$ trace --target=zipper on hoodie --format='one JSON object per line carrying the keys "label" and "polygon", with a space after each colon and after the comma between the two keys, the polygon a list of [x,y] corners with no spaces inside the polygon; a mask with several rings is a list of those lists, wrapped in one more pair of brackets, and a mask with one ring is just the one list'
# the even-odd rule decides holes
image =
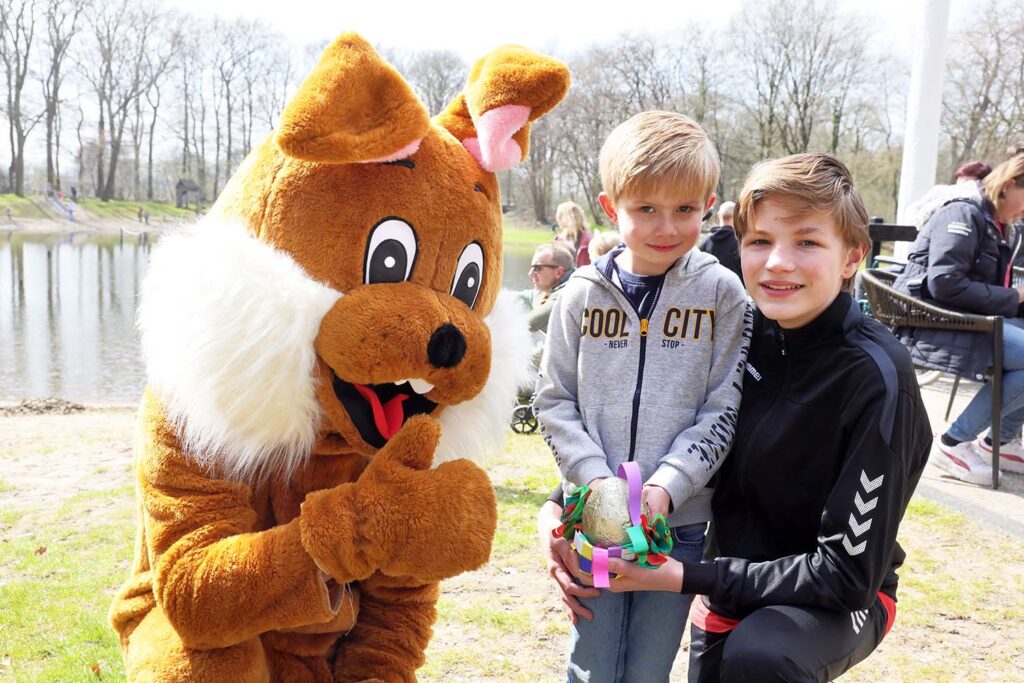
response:
{"label": "zipper on hoodie", "polygon": [[[630,434],[630,444],[628,460],[633,461],[635,454],[636,439],[639,417],[639,412],[642,390],[646,351],[646,346],[648,335],[650,318],[657,303],[664,280],[663,278],[656,289],[648,293],[636,311],[640,320],[640,346],[637,376],[633,400]],[[646,305],[650,299],[650,306]]]}
{"label": "zipper on hoodie", "polygon": [[[641,397],[646,353],[646,345],[649,329],[649,321],[655,307],[665,280],[664,276],[656,289],[649,292],[642,301],[639,308],[634,306],[618,285],[600,269],[596,269],[600,276],[604,278],[612,287],[619,290],[625,300],[636,313],[640,321],[639,335],[640,339],[640,347],[638,368],[633,400],[630,431],[630,446],[627,460],[632,462],[635,456],[636,434],[638,426],[640,401]],[[650,299],[650,306],[646,305]]]}

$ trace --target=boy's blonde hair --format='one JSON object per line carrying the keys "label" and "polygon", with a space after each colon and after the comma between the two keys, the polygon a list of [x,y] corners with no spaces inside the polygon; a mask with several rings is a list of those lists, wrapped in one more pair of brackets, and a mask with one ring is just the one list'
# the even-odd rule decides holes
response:
{"label": "boy's blonde hair", "polygon": [[577,204],[571,201],[567,201],[558,205],[556,209],[556,222],[560,227],[569,229],[574,242],[578,242],[581,235],[586,228],[586,221],[583,209]]}
{"label": "boy's blonde hair", "polygon": [[799,215],[818,211],[829,215],[835,222],[845,245],[852,247],[869,246],[868,213],[858,192],[854,187],[851,174],[843,163],[831,155],[820,153],[804,153],[762,162],[754,166],[746,179],[736,203],[734,226],[740,241],[752,227],[758,203],[771,199],[782,203]]}
{"label": "boy's blonde hair", "polygon": [[1001,206],[1003,187],[1007,182],[1013,180],[1017,186],[1024,186],[1024,151],[1020,151],[995,167],[982,181],[984,192],[998,212]]}
{"label": "boy's blonde hair", "polygon": [[602,187],[614,205],[620,197],[639,195],[657,186],[668,186],[684,195],[700,196],[705,203],[717,185],[720,173],[720,166],[717,152],[704,129],[689,117],[677,113],[662,111],[647,111],[633,116],[615,128],[604,143],[599,158]]}

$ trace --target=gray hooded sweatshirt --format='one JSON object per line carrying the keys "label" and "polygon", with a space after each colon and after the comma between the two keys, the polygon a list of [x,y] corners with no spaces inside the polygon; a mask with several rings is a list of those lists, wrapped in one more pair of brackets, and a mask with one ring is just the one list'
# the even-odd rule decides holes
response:
{"label": "gray hooded sweatshirt", "polygon": [[618,247],[593,265],[579,269],[564,287],[550,320],[534,406],[544,436],[566,481],[580,486],[598,477],[614,476],[619,464],[631,460],[639,463],[645,483],[663,487],[671,496],[672,510],[667,520],[672,527],[710,520],[711,487],[707,485],[731,447],[741,395],[742,377],[751,331],[751,316],[740,280],[713,257],[695,249],[679,259],[666,274],[661,288],[647,297],[643,318],[622,293],[611,261],[625,247]]}

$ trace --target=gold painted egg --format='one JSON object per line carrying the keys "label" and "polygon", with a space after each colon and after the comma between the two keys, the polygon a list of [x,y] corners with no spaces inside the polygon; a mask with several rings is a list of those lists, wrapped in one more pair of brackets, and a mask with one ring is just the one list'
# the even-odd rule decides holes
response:
{"label": "gold painted egg", "polygon": [[[632,525],[628,508],[628,489],[626,481],[617,477],[609,477],[593,488],[584,507],[581,523],[583,532],[592,545],[605,548],[627,544],[629,540],[626,530]],[[643,513],[649,515],[649,511],[644,504]]]}

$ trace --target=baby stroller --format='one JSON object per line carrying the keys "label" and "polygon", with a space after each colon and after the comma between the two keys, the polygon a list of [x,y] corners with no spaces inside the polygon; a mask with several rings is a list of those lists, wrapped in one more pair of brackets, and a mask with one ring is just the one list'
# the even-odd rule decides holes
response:
{"label": "baby stroller", "polygon": [[538,423],[532,407],[539,368],[540,359],[543,349],[544,334],[538,330],[534,335],[534,351],[531,357],[531,363],[528,376],[520,386],[517,395],[516,403],[512,411],[510,425],[513,431],[519,434],[530,434],[536,431],[538,427]]}
{"label": "baby stroller", "polygon": [[535,395],[531,392],[527,394],[520,393],[517,397],[517,402],[512,411],[511,418],[511,427],[514,432],[521,434],[530,434],[537,430],[538,426],[537,420],[532,408],[532,402]]}

